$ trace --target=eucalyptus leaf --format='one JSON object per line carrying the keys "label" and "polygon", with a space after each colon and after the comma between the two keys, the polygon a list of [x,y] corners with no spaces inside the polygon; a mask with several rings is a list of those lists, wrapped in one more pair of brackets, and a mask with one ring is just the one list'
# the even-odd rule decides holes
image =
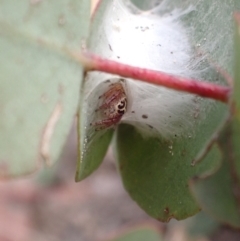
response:
{"label": "eucalyptus leaf", "polygon": [[123,180],[124,185],[131,196],[148,214],[161,221],[168,221],[172,218],[178,219],[183,219],[195,214],[200,210],[189,190],[188,181],[191,177],[200,175],[204,173],[210,174],[215,171],[219,163],[221,156],[218,149],[215,145],[204,160],[195,166],[191,166],[191,156],[193,159],[197,149],[188,149],[184,142],[180,141],[175,141],[174,146],[166,140],[157,138],[144,138],[136,130],[133,126],[121,124],[118,129],[116,138],[117,142],[116,146],[119,163],[119,167]]}
{"label": "eucalyptus leaf", "polygon": [[1,104],[0,117],[0,174],[1,178],[22,175],[36,170],[41,164],[42,158],[49,165],[56,161],[61,151],[67,135],[70,129],[78,105],[81,80],[83,75],[83,68],[70,57],[65,50],[74,51],[80,51],[81,44],[88,34],[90,8],[88,0],[59,0],[55,1],[47,0],[43,1],[25,0],[20,1],[8,0],[0,0],[0,7],[0,85],[1,91],[0,100]]}
{"label": "eucalyptus leaf", "polygon": [[[209,237],[214,234],[219,227],[220,225],[220,223],[215,220],[205,213],[205,212],[202,211],[200,212],[194,216],[183,221],[186,228],[189,235],[190,236],[194,238],[199,237]],[[176,225],[178,224],[177,222]]]}
{"label": "eucalyptus leaf", "polygon": [[[80,158],[79,156],[77,167],[75,179],[77,182],[82,180],[91,174],[94,170],[98,168],[102,161],[105,155],[112,138],[113,134],[113,130],[106,130],[99,134],[99,133],[93,136],[91,140],[87,140],[80,146],[84,149],[81,149]],[[81,137],[85,135],[80,135]]]}
{"label": "eucalyptus leaf", "polygon": [[232,134],[231,122],[224,130],[221,134],[220,140],[220,144],[223,155],[223,165],[217,173],[212,176],[206,178],[194,179],[191,184],[191,188],[193,192],[196,199],[206,213],[207,213],[219,221],[238,228],[240,227],[240,216],[238,204],[239,202],[239,198],[237,194],[239,189],[239,185],[238,182],[234,176],[235,169],[234,164],[232,157],[233,151],[231,142]]}
{"label": "eucalyptus leaf", "polygon": [[239,11],[236,15],[235,36],[235,70],[234,72],[235,76],[234,80],[233,97],[232,96],[233,106],[232,127],[232,148],[231,153],[232,151],[232,156],[235,168],[233,169],[236,171],[236,175],[240,186],[240,151],[239,147],[240,139],[240,67],[239,69],[240,63],[240,16]]}
{"label": "eucalyptus leaf", "polygon": [[[146,211],[152,216],[162,221],[167,221],[173,217],[177,219],[183,219],[197,213],[200,209],[188,189],[188,181],[191,177],[205,173],[210,174],[217,170],[221,158],[218,148],[215,146],[202,162],[192,167],[192,164],[206,154],[213,140],[225,122],[228,114],[228,106],[212,100],[204,99],[187,93],[183,93],[126,78],[127,111],[121,120],[114,141],[116,154],[125,187],[133,198]],[[107,1],[103,0],[93,20],[92,30],[88,46],[90,51],[101,56],[139,67],[149,68],[166,72],[181,77],[191,78],[221,84],[227,84],[219,70],[220,69],[233,75],[233,43],[232,39],[233,31],[233,25],[232,12],[237,8],[235,1],[224,0],[210,1],[206,0],[190,1],[172,1],[168,0],[156,2],[155,7],[146,11],[139,9],[129,0],[121,0]],[[88,120],[95,123],[92,117],[99,104],[93,93],[98,93],[98,96],[104,95],[105,91],[101,87],[108,79],[121,77],[95,72],[88,74],[84,87],[84,103],[88,103],[84,109],[80,125],[82,133],[88,133],[92,127]],[[95,152],[102,148],[96,137]],[[93,162],[99,163],[103,155],[99,155]],[[82,139],[90,140],[87,134]],[[91,172],[99,165],[89,164],[94,167]],[[80,148],[83,150],[83,141]],[[116,125],[105,128],[110,129]]]}
{"label": "eucalyptus leaf", "polygon": [[238,11],[235,16],[235,33],[234,38],[235,50],[234,54],[235,60],[234,82],[233,97],[235,103],[237,108],[237,118],[239,118],[240,98],[239,91],[240,93],[240,68],[239,70],[240,62],[240,14]]}
{"label": "eucalyptus leaf", "polygon": [[221,133],[219,140],[224,157],[224,164],[218,172],[214,176],[204,179],[194,180],[192,183],[192,189],[198,201],[205,211],[210,214],[218,220],[234,227],[240,228],[239,199],[240,184],[239,177],[240,173],[239,162],[240,158],[239,145],[240,140],[239,109],[239,76],[240,78],[239,65],[240,57],[239,53],[240,49],[239,20],[238,18],[235,31],[235,76],[233,96],[230,103],[232,112],[232,115],[228,124]]}

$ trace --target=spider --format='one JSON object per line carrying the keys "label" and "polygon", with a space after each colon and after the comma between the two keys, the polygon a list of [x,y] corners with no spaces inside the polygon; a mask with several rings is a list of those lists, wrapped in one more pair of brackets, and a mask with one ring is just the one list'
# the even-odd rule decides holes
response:
{"label": "spider", "polygon": [[[102,104],[96,110],[96,112],[101,111],[101,113],[103,117],[103,119],[99,120],[92,124],[90,125],[97,126],[96,130],[102,130],[117,124],[125,113],[127,109],[127,99],[125,91],[122,84],[120,82],[114,83],[113,83],[109,85],[110,88],[102,95],[98,98],[102,100]],[[124,79],[120,79],[120,81],[124,81]]]}

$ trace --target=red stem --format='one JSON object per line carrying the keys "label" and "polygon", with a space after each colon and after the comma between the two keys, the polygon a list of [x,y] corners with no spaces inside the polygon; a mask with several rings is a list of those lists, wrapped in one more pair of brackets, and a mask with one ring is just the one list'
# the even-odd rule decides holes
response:
{"label": "red stem", "polygon": [[99,71],[113,74],[135,79],[162,86],[177,90],[186,92],[198,95],[204,97],[213,99],[227,103],[231,94],[231,87],[222,86],[207,82],[199,81],[171,75],[160,71],[151,70],[132,66],[120,63],[115,61],[104,59],[98,56],[88,53],[84,53],[84,61],[87,66],[88,70],[95,71]]}

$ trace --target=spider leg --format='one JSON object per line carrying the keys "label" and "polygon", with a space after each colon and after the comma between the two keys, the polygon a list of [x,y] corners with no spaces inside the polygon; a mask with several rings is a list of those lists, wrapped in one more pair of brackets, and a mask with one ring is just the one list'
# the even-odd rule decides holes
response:
{"label": "spider leg", "polygon": [[122,116],[116,116],[118,117],[114,117],[110,118],[97,121],[96,122],[91,124],[92,126],[96,126],[97,127],[96,130],[102,130],[117,124],[121,119]]}
{"label": "spider leg", "polygon": [[110,90],[108,94],[108,92],[104,94],[101,96],[99,97],[104,97],[104,102],[96,109],[99,110],[100,110],[108,108],[112,105],[112,102],[117,101],[122,97],[122,92],[118,91],[119,92],[113,92],[113,90]]}

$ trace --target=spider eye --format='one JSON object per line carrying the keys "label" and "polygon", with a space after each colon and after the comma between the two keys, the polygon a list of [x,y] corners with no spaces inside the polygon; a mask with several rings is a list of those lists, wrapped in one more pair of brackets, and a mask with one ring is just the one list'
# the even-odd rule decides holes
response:
{"label": "spider eye", "polygon": [[119,105],[118,103],[118,109],[124,109],[126,105],[126,100],[122,100],[122,102],[121,100]]}
{"label": "spider eye", "polygon": [[117,112],[119,115],[123,115],[126,111],[126,99],[122,99],[124,100],[121,100],[119,104],[117,106]]}
{"label": "spider eye", "polygon": [[123,115],[125,113],[125,109],[121,110],[122,109],[118,109],[117,113],[118,111],[118,114]]}

